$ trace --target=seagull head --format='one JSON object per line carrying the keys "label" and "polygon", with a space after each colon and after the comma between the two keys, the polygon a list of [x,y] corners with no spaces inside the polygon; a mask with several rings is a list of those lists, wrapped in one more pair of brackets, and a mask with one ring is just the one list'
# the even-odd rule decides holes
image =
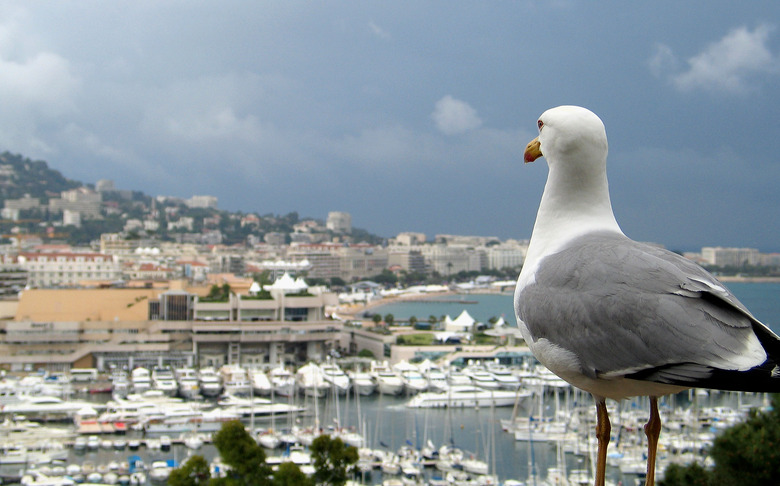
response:
{"label": "seagull head", "polygon": [[591,160],[596,161],[606,161],[608,146],[605,128],[600,118],[588,109],[576,106],[561,106],[545,111],[538,119],[539,136],[528,144],[524,153],[525,163],[532,162],[543,155],[550,166],[558,161],[577,161],[581,164]]}

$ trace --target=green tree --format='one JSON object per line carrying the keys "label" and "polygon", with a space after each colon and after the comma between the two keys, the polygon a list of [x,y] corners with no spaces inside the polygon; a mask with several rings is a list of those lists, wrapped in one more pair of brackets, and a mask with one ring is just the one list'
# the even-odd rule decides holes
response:
{"label": "green tree", "polygon": [[693,463],[686,466],[675,464],[670,464],[665,470],[663,479],[658,481],[659,486],[711,486],[713,481],[712,473],[697,463]]}
{"label": "green tree", "polygon": [[777,394],[773,400],[773,410],[766,412],[753,412],[745,422],[732,426],[715,439],[710,454],[715,462],[714,477],[726,484],[755,485],[780,484],[780,413]]}
{"label": "green tree", "polygon": [[409,322],[410,326],[414,327],[417,324],[418,320],[416,316],[412,316],[409,318]]}
{"label": "green tree", "polygon": [[394,317],[393,314],[389,313],[384,317],[384,319],[385,323],[389,326],[393,325],[394,321]]}
{"label": "green tree", "polygon": [[209,465],[203,456],[198,455],[194,455],[187,460],[182,466],[172,470],[167,482],[167,486],[196,486],[209,484],[210,478],[210,472]]}
{"label": "green tree", "polygon": [[213,442],[226,465],[230,466],[232,473],[229,483],[239,486],[268,486],[272,485],[270,477],[272,471],[266,463],[266,458],[262,447],[258,445],[239,420],[234,420],[224,423],[222,427],[214,436]]}
{"label": "green tree", "polygon": [[382,320],[382,316],[379,314],[375,314],[372,316],[372,320],[375,324],[379,324]]}
{"label": "green tree", "polygon": [[780,416],[780,395],[774,395],[772,410],[765,412],[752,411],[747,420],[729,428],[716,438],[709,453],[715,463],[713,470],[708,470],[696,463],[685,466],[669,466],[664,473],[664,479],[659,482],[659,486],[681,486],[685,485],[716,486],[736,485],[745,486],[755,486],[780,483]]}
{"label": "green tree", "polygon": [[374,281],[379,284],[388,285],[395,285],[398,281],[398,276],[388,269],[383,269],[381,273],[370,278]]}
{"label": "green tree", "polygon": [[300,470],[299,466],[292,462],[285,461],[281,463],[273,474],[273,486],[315,486],[314,479],[307,476]]}
{"label": "green tree", "polygon": [[337,486],[343,486],[347,480],[350,467],[357,462],[358,458],[357,448],[347,445],[339,438],[332,438],[328,435],[321,435],[312,442],[311,449],[311,453],[315,470],[314,479],[317,484],[321,484]]}
{"label": "green tree", "polygon": [[217,301],[228,301],[231,291],[230,285],[226,283],[221,286],[214,284],[210,289],[208,294],[204,300]]}

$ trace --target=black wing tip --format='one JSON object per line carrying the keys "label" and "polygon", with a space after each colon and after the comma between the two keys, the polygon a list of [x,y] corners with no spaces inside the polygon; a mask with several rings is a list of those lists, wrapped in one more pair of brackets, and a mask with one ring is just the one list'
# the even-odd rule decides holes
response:
{"label": "black wing tip", "polygon": [[[765,393],[780,393],[780,366],[772,360],[746,371],[726,370],[689,363],[672,364],[640,371],[625,377],[632,379],[688,387],[713,389],[727,391],[735,391]],[[694,373],[690,373],[691,368],[698,371]]]}

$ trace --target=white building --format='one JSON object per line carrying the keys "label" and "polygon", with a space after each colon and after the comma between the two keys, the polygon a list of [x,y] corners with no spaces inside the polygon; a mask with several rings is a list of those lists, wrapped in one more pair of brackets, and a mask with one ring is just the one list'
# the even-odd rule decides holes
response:
{"label": "white building", "polygon": [[486,248],[488,264],[488,268],[492,270],[499,270],[505,268],[515,268],[522,265],[528,248],[527,244],[523,245],[517,242],[508,242],[489,247]]}
{"label": "white building", "polygon": [[720,266],[741,266],[745,264],[752,265],[757,265],[761,263],[761,257],[758,249],[748,248],[705,247],[703,247],[701,254],[703,260],[711,265]]}
{"label": "white building", "polygon": [[351,233],[352,226],[351,221],[351,214],[344,212],[337,212],[329,212],[326,224],[327,228],[328,229],[336,233],[348,234]]}
{"label": "white building", "polygon": [[70,226],[81,227],[81,214],[77,211],[72,211],[67,209],[63,211],[63,226]]}
{"label": "white building", "polygon": [[214,196],[202,195],[196,195],[184,201],[186,205],[191,208],[217,208],[218,198]]}
{"label": "white building", "polygon": [[49,209],[53,212],[62,212],[66,210],[79,212],[83,217],[92,218],[101,218],[102,195],[85,187],[75,189],[61,192],[61,198],[54,198],[49,200]]}
{"label": "white building", "polygon": [[176,221],[169,221],[167,224],[167,228],[170,230],[183,229],[187,231],[193,231],[194,223],[194,219],[191,217],[182,217]]}
{"label": "white building", "polygon": [[121,267],[117,258],[109,255],[93,253],[21,253],[18,258],[19,266],[28,272],[28,285],[36,287],[74,286],[84,281],[97,280],[105,281],[116,280],[121,277]]}
{"label": "white building", "polygon": [[395,239],[395,244],[403,246],[412,246],[424,244],[426,241],[426,235],[423,233],[407,232],[403,232],[398,234]]}
{"label": "white building", "polygon": [[457,274],[462,271],[481,271],[486,265],[485,250],[461,246],[447,246],[438,244],[436,245],[424,245],[420,247],[421,251],[425,258],[429,268],[433,271],[445,276]]}
{"label": "white building", "polygon": [[23,198],[17,199],[7,199],[4,203],[4,207],[9,209],[22,210],[39,209],[41,206],[39,198],[32,198],[29,194],[25,194]]}
{"label": "white building", "polygon": [[115,189],[113,180],[101,179],[96,182],[96,191],[101,192],[107,192],[114,191]]}

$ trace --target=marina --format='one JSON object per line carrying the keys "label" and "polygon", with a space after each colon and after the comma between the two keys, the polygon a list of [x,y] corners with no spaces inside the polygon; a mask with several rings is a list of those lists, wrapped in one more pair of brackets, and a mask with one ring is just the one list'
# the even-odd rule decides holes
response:
{"label": "marina", "polygon": [[[224,468],[210,439],[224,421],[239,418],[266,451],[269,465],[291,460],[310,473],[312,469],[308,448],[317,434],[329,433],[360,449],[356,482],[363,484],[582,484],[592,481],[594,409],[591,397],[575,390],[528,357],[501,355],[500,359],[476,361],[416,358],[410,361],[335,359],[293,367],[277,364],[255,367],[157,369],[164,379],[152,380],[153,367],[100,373],[84,369],[71,376],[66,373],[30,373],[3,376],[0,476],[7,482],[48,485],[95,481],[110,484],[159,484],[192,454],[203,455],[216,473]],[[751,410],[769,407],[768,396],[698,390],[667,397],[661,403],[664,432],[659,451],[659,473],[670,463],[708,462],[707,449],[720,431],[742,420]],[[644,399],[612,403],[613,435],[608,464],[608,482],[626,485],[640,485],[644,469],[645,438],[642,429],[648,405]],[[511,295],[469,295],[478,302],[468,308],[482,322],[511,306]],[[420,310],[419,305],[400,302],[377,308],[404,318],[404,307]],[[441,313],[456,315],[464,307],[455,301],[426,305],[449,306]],[[177,384],[176,393],[164,382],[172,376]],[[26,406],[33,403],[50,404],[49,409]],[[57,410],[61,403],[68,404],[67,411]],[[437,312],[426,307],[420,315]]]}
{"label": "marina", "polygon": [[[270,465],[291,459],[307,471],[311,468],[307,448],[321,432],[333,435],[360,449],[357,480],[364,484],[393,484],[393,479],[410,484],[543,484],[556,478],[575,481],[575,475],[586,476],[594,449],[591,399],[542,369],[496,366],[504,375],[508,371],[520,379],[521,386],[513,390],[479,386],[473,370],[447,369],[405,363],[401,368],[434,369],[446,376],[446,390],[426,391],[404,388],[400,394],[363,394],[353,385],[348,393],[340,393],[333,383],[322,396],[298,391],[292,395],[260,397],[250,394],[190,399],[173,397],[153,388],[142,394],[131,394],[124,398],[105,394],[75,394],[70,398],[90,403],[68,420],[45,421],[46,415],[21,416],[4,412],[0,438],[3,450],[0,473],[10,481],[28,476],[28,484],[37,484],[32,476],[70,478],[75,482],[95,480],[110,484],[159,483],[168,471],[194,454],[204,455],[216,470],[220,461],[210,438],[226,420],[241,419],[266,451]],[[766,396],[701,391],[670,397],[661,406],[669,442],[662,443],[661,469],[672,462],[706,461],[706,448],[720,431],[744,418],[750,408],[768,407]],[[616,442],[609,461],[611,481],[638,485],[642,475],[644,402],[624,402],[612,409]],[[488,375],[493,363],[473,367]],[[470,385],[453,384],[465,378],[472,380]]]}

